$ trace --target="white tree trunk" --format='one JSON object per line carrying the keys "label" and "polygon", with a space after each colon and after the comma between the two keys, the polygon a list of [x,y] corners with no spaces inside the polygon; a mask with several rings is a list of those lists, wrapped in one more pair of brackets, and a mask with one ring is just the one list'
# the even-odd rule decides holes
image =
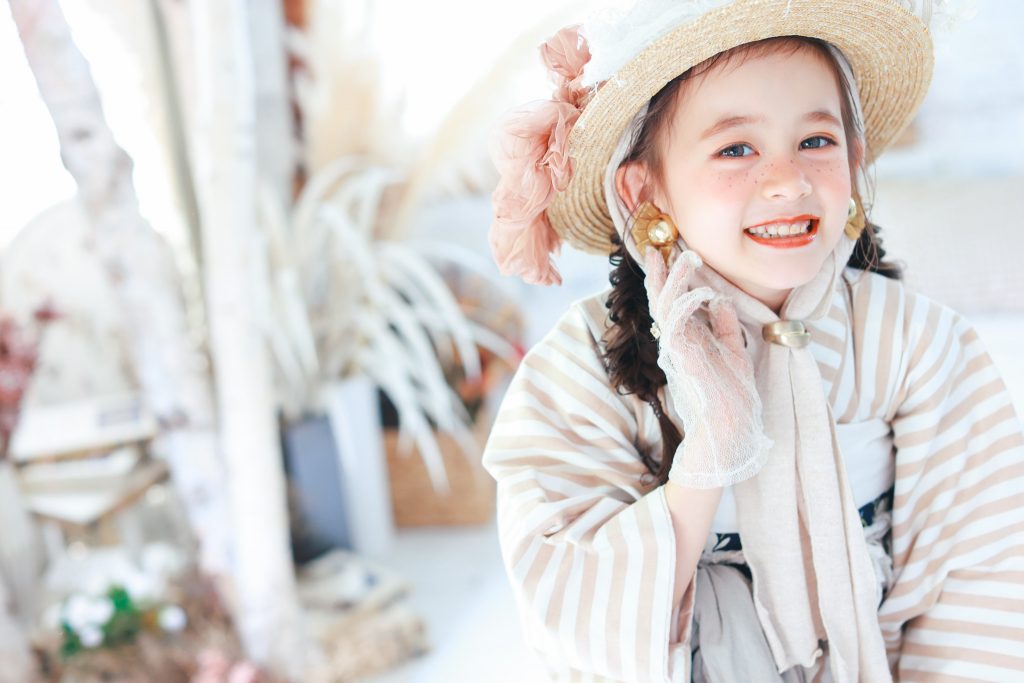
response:
{"label": "white tree trunk", "polygon": [[293,134],[288,79],[286,43],[284,33],[284,17],[281,0],[251,0],[248,4],[252,50],[256,107],[256,145],[259,176],[283,207],[290,207],[292,197],[292,182],[297,160],[297,145]]}
{"label": "white tree trunk", "polygon": [[252,266],[260,256],[256,229],[257,157],[255,95],[249,15],[246,0],[210,0],[190,5],[196,62],[196,102],[198,111],[193,146],[203,237],[204,266],[212,349],[221,418],[222,443],[229,472],[235,542],[235,581],[238,627],[249,656],[277,672],[301,680],[304,654],[289,543],[284,475],[272,393],[270,361],[251,298]]}
{"label": "white tree trunk", "polygon": [[[22,506],[11,461],[0,461],[0,489],[5,497],[0,500],[0,517],[10,528],[0,529],[4,537],[0,541],[0,683],[22,683],[29,680],[34,666],[26,634],[26,608],[31,609],[33,603],[16,605],[18,595],[13,589],[27,590],[26,584],[34,580],[36,576],[18,576],[19,571],[35,574],[38,565],[25,555],[25,532],[30,521],[17,517],[27,517],[28,511]],[[30,589],[30,595],[34,597],[34,591]],[[10,509],[17,504],[18,509]]]}
{"label": "white tree trunk", "polygon": [[105,119],[88,63],[75,45],[57,0],[9,0],[13,17],[19,31],[28,62],[57,130],[63,163],[77,183],[80,199],[94,225],[96,237],[93,245],[121,301],[128,327],[136,331],[133,341],[133,360],[141,389],[164,429],[155,448],[164,453],[200,544],[202,568],[217,576],[229,572],[230,539],[222,463],[217,452],[216,423],[208,375],[208,364],[202,352],[191,343],[172,255],[164,242],[139,213],[132,178],[132,161],[115,141]]}
{"label": "white tree trunk", "polygon": [[32,672],[34,668],[28,643],[20,624],[11,615],[10,602],[8,589],[4,582],[4,577],[0,574],[0,683],[22,683],[31,680]]}

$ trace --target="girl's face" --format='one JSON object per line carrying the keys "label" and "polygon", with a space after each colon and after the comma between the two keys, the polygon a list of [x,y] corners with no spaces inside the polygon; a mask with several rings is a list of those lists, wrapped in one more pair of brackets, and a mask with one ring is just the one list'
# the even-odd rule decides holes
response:
{"label": "girl's face", "polygon": [[[674,114],[659,139],[662,164],[661,182],[653,192],[653,203],[673,218],[685,243],[728,280],[778,312],[790,290],[811,280],[836,245],[844,229],[851,195],[850,165],[840,107],[840,87],[831,68],[820,55],[806,48],[738,59],[724,59],[680,88]],[[646,176],[645,169],[621,167],[619,193],[635,199]],[[782,238],[754,232],[798,233]]]}

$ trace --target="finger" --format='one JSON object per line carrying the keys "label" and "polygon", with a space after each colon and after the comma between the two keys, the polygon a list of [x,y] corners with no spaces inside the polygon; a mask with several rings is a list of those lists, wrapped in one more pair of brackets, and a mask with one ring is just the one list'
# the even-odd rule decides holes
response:
{"label": "finger", "polygon": [[688,288],[690,280],[695,270],[703,265],[702,260],[698,254],[691,250],[686,250],[677,256],[673,262],[668,274],[667,279],[666,287],[671,287],[675,289],[684,291]]}
{"label": "finger", "polygon": [[644,283],[648,296],[649,311],[656,320],[662,318],[660,308],[661,294],[665,286],[667,275],[667,269],[661,252],[653,248],[647,248],[644,256],[645,268],[645,276]]}
{"label": "finger", "polygon": [[685,323],[701,305],[711,300],[715,294],[714,290],[707,286],[702,286],[679,293],[669,304],[669,310],[665,319],[667,324],[673,326]]}
{"label": "finger", "polygon": [[745,348],[742,330],[738,320],[735,308],[730,300],[721,296],[717,296],[709,302],[709,315],[712,330],[717,338],[734,354],[745,354]]}
{"label": "finger", "polygon": [[667,276],[667,281],[663,290],[662,297],[667,302],[662,306],[667,310],[670,304],[678,299],[690,289],[690,282],[695,269],[702,265],[702,260],[695,252],[687,250],[677,255],[670,267]]}

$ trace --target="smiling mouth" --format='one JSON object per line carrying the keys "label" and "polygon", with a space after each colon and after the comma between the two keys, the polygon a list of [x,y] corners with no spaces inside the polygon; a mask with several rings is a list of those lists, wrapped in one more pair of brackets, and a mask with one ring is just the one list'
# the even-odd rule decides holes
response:
{"label": "smiling mouth", "polygon": [[775,247],[791,247],[800,246],[810,243],[816,236],[820,220],[815,216],[805,215],[768,222],[745,229],[744,233],[756,242]]}

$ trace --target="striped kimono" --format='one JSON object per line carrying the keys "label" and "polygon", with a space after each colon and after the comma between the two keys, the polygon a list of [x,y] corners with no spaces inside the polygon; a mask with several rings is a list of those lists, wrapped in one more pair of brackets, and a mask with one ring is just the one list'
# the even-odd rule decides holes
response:
{"label": "striped kimono", "polygon": [[[972,326],[954,311],[877,274],[847,268],[828,315],[812,325],[812,350],[823,379],[823,392],[839,425],[881,420],[889,424],[895,472],[891,529],[892,580],[878,611],[895,681],[1024,681],[1024,432],[1007,390]],[[514,591],[526,640],[557,681],[690,682],[694,582],[675,605],[675,536],[663,488],[646,476],[639,452],[661,459],[661,432],[652,408],[634,395],[620,396],[611,386],[601,358],[607,315],[607,291],[574,303],[555,327],[526,356],[506,394],[484,453],[484,466],[498,483],[498,521],[503,560]],[[857,457],[857,452],[843,453],[845,463]]]}

